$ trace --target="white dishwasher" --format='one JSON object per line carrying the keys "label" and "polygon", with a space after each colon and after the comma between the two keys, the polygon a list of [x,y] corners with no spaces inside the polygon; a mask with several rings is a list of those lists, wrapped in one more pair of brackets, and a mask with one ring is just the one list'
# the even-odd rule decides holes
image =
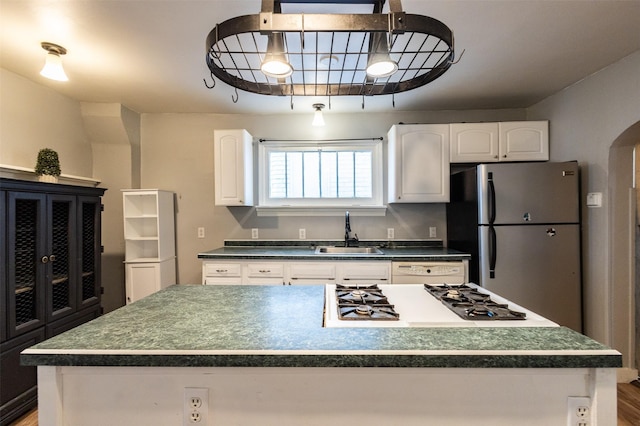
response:
{"label": "white dishwasher", "polygon": [[462,284],[467,282],[466,262],[460,261],[444,261],[440,262],[392,262],[392,284],[440,284],[444,283],[449,284]]}

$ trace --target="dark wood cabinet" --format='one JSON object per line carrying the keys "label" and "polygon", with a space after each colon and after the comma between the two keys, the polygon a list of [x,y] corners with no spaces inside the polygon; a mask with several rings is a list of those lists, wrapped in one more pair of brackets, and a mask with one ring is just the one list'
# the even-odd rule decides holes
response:
{"label": "dark wood cabinet", "polygon": [[31,182],[9,179],[0,179],[0,215],[2,219],[0,253],[1,259],[0,280],[1,324],[0,335],[2,363],[0,423],[5,424],[36,404],[36,370],[19,366],[19,353],[30,345],[88,321],[100,315],[100,301],[101,289],[100,276],[101,238],[101,197],[106,190],[88,187]]}

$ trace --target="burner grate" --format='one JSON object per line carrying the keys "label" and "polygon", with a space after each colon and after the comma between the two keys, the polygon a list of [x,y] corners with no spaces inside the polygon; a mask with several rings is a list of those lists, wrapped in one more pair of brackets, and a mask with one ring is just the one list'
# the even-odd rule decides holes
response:
{"label": "burner grate", "polygon": [[399,315],[395,310],[393,304],[390,304],[387,298],[382,292],[377,285],[357,286],[352,286],[336,285],[336,293],[338,318],[342,320],[399,320]]}
{"label": "burner grate", "polygon": [[425,290],[442,302],[446,306],[460,317],[466,320],[523,320],[527,318],[525,313],[512,310],[505,304],[500,304],[492,300],[489,294],[484,293],[474,288],[464,284],[460,285],[450,285],[446,284],[436,285],[432,285],[424,284]]}

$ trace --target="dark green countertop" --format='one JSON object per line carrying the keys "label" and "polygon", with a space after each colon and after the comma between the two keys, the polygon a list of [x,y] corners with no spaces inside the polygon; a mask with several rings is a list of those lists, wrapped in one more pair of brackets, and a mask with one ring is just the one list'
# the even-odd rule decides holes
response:
{"label": "dark green countertop", "polygon": [[321,240],[273,241],[243,241],[227,241],[223,247],[197,254],[199,258],[205,260],[242,260],[246,259],[255,260],[359,260],[426,261],[458,261],[470,259],[470,255],[456,250],[443,247],[441,240],[407,241],[395,241],[391,242],[374,240],[360,242],[360,246],[375,246],[381,250],[382,254],[316,254],[314,249],[318,246],[342,246],[345,242],[334,240]]}
{"label": "dark green countertop", "polygon": [[621,368],[621,355],[596,341],[564,327],[512,328],[324,328],[322,324],[324,300],[324,286],[227,286],[175,285],[29,348],[22,353],[21,360],[24,365],[92,366],[184,366],[299,367],[406,367],[485,368]]}

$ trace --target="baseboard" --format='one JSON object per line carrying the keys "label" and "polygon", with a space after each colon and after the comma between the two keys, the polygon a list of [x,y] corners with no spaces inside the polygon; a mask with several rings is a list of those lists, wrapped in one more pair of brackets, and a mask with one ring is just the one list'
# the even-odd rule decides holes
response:
{"label": "baseboard", "polygon": [[620,368],[618,369],[617,370],[617,382],[620,383],[629,383],[633,381],[638,379],[638,369],[626,368]]}

